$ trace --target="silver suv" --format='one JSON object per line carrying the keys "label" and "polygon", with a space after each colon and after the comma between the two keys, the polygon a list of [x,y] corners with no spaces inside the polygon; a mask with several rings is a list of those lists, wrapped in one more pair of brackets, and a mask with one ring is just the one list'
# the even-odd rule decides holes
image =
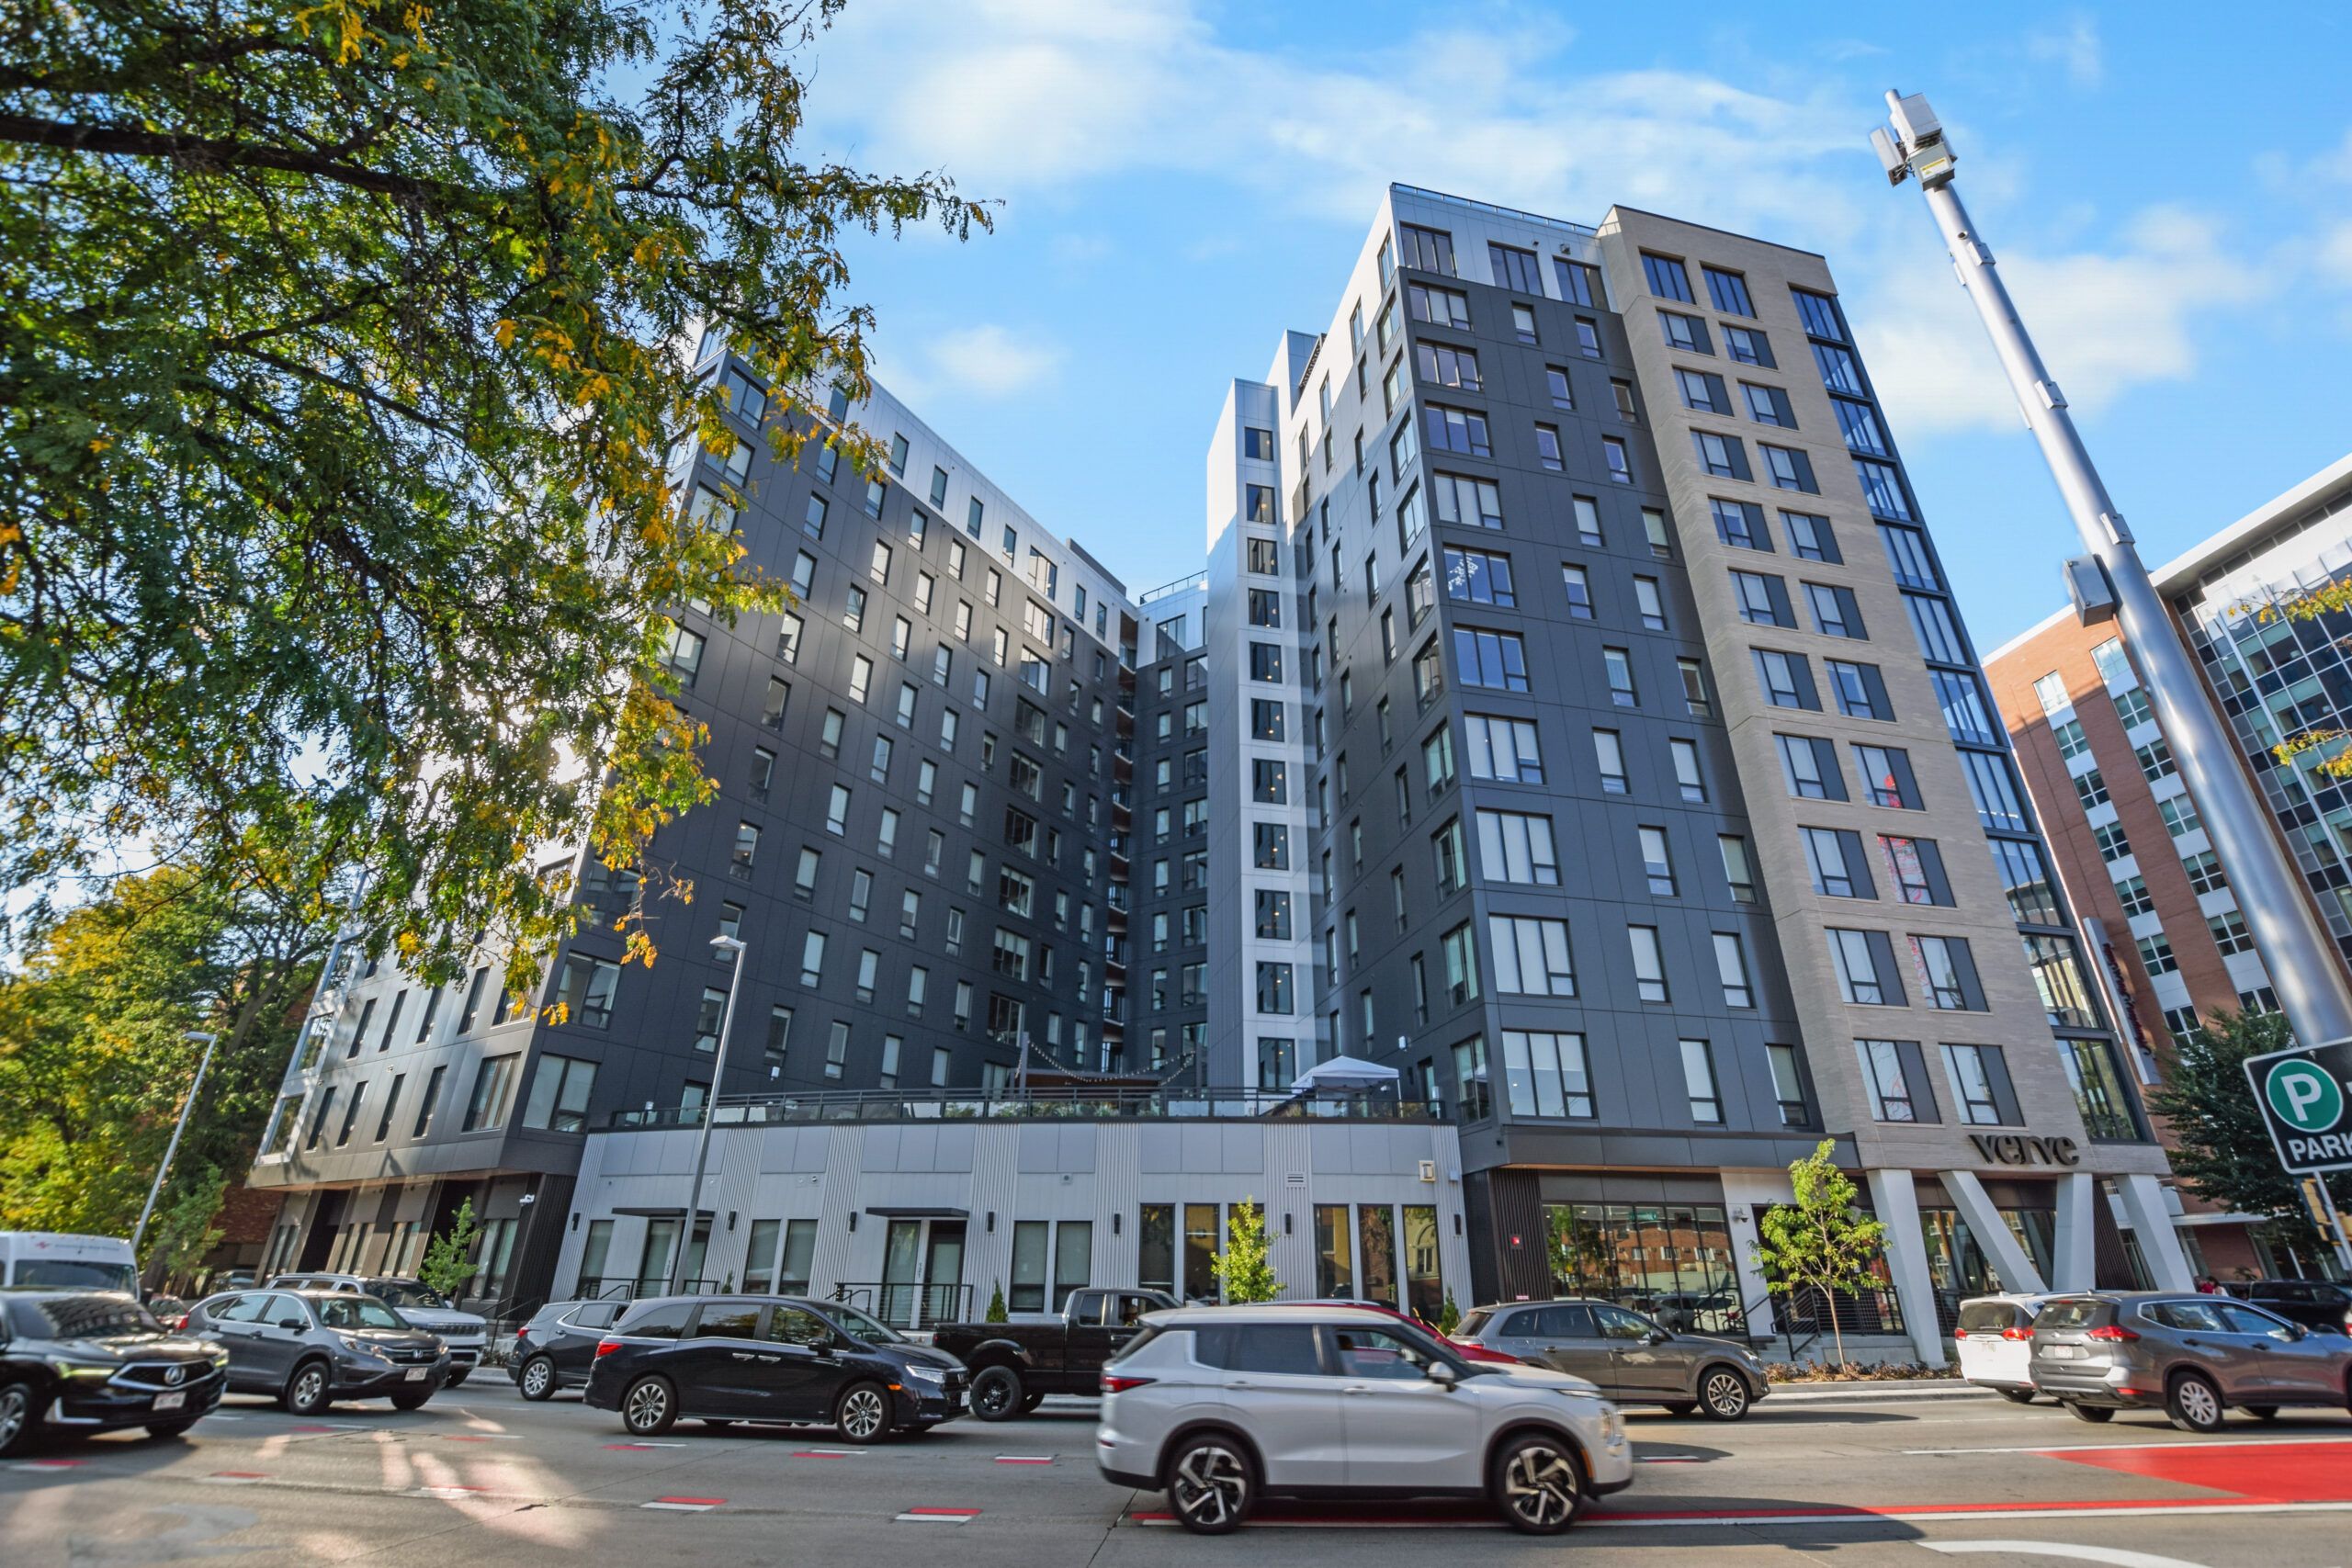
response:
{"label": "silver suv", "polygon": [[450,1366],[446,1386],[460,1386],[487,1353],[488,1321],[481,1315],[456,1310],[438,1293],[413,1278],[323,1273],[278,1275],[269,1281],[272,1288],[361,1293],[372,1296],[396,1309],[409,1324],[436,1335],[448,1348]]}
{"label": "silver suv", "polygon": [[1486,1497],[1521,1532],[1550,1535],[1568,1529],[1591,1497],[1622,1490],[1632,1482],[1632,1456],[1622,1416],[1587,1381],[1552,1371],[1472,1362],[1417,1326],[1366,1309],[1267,1305],[1178,1309],[1147,1315],[1143,1331],[1102,1372],[1097,1461],[1106,1479],[1125,1486],[1165,1491],[1177,1521],[1194,1533],[1223,1534],[1238,1527],[1264,1495]]}
{"label": "silver suv", "polygon": [[2267,1421],[2283,1405],[2345,1406],[2352,1402],[2352,1339],[2313,1333],[2244,1302],[2213,1293],[2101,1292],[2052,1299],[2033,1321],[2030,1373],[2035,1388],[2054,1397],[2081,1420],[2105,1423],[2120,1408],[2162,1408],[2182,1430],[2205,1433],[2218,1429],[2229,1406]]}

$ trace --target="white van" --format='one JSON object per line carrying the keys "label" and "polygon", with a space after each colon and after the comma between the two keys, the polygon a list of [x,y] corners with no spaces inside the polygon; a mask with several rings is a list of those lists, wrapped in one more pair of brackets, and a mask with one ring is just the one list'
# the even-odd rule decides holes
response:
{"label": "white van", "polygon": [[135,1258],[128,1240],[83,1235],[0,1230],[0,1286],[120,1291],[137,1294],[138,1274]]}

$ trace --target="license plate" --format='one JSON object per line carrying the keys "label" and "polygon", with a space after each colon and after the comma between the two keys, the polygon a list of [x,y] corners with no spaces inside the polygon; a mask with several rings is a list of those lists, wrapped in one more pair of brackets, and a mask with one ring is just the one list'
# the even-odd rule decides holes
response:
{"label": "license plate", "polygon": [[154,1396],[152,1408],[157,1412],[180,1409],[184,1407],[187,1396],[185,1390],[159,1393]]}
{"label": "license plate", "polygon": [[425,1379],[427,1372],[427,1369],[421,1367],[408,1369],[404,1375],[404,1381],[411,1382],[420,1382]]}
{"label": "license plate", "polygon": [[2080,1348],[2068,1345],[2053,1345],[2046,1348],[2045,1353],[2050,1359],[2077,1359],[2081,1354]]}

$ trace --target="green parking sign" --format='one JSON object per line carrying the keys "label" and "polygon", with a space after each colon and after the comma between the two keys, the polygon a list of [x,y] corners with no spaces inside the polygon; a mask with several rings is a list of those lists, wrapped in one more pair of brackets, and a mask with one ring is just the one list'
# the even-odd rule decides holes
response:
{"label": "green parking sign", "polygon": [[2347,1082],[2352,1082],[2352,1042],[2337,1042],[2319,1047],[2287,1051],[2249,1058],[2244,1064],[2282,1166],[2291,1174],[2301,1176],[2352,1171],[2352,1118],[2347,1118]]}

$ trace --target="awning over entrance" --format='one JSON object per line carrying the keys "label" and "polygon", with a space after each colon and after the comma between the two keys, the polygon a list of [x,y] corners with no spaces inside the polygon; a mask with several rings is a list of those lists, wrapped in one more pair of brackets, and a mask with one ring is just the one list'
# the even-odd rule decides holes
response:
{"label": "awning over entrance", "polygon": [[919,1206],[876,1205],[865,1208],[865,1213],[873,1216],[897,1220],[969,1220],[969,1213],[967,1209],[939,1206]]}

